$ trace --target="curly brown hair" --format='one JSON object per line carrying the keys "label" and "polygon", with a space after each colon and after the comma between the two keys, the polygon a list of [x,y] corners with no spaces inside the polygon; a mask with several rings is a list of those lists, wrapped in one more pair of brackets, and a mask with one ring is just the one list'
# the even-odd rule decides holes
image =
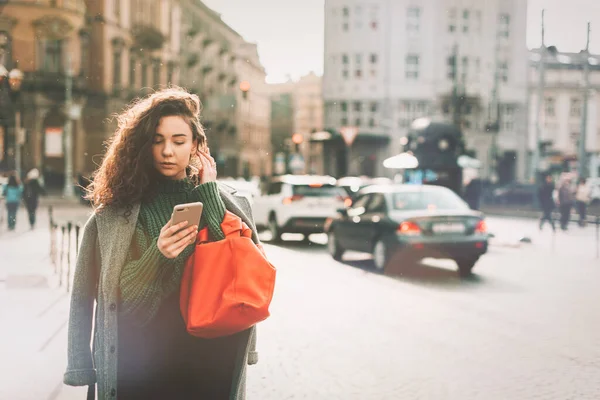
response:
{"label": "curly brown hair", "polygon": [[[179,116],[187,121],[192,131],[192,137],[200,149],[207,150],[205,133],[199,119],[201,107],[199,97],[177,87],[171,87],[151,94],[144,98],[135,100],[117,117],[118,127],[111,139],[107,142],[108,148],[101,165],[94,175],[93,181],[87,189],[87,199],[91,201],[94,207],[99,209],[109,206],[120,208],[125,206],[127,216],[135,203],[153,194],[159,173],[153,166],[152,142],[161,118],[168,116]],[[198,160],[193,160],[188,168],[188,176],[198,184]]]}

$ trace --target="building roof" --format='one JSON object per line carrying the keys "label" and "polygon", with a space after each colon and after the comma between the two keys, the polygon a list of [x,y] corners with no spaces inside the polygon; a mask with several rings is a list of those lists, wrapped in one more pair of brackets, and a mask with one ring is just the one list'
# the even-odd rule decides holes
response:
{"label": "building roof", "polygon": [[[583,51],[578,53],[566,52],[560,52],[553,46],[549,46],[546,51],[545,62],[545,69],[582,69],[586,59],[586,55]],[[542,54],[542,49],[538,48],[530,50],[529,57],[530,65],[537,66],[541,59]],[[591,70],[600,70],[600,55],[588,54],[587,59]]]}

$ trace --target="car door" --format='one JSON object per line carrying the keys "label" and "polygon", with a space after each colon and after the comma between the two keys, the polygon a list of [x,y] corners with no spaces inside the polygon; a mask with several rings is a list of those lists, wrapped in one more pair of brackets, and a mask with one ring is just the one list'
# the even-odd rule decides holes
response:
{"label": "car door", "polygon": [[385,195],[381,193],[372,193],[366,208],[366,213],[362,216],[357,228],[359,229],[358,235],[362,239],[359,244],[361,245],[357,250],[364,252],[371,252],[374,246],[374,242],[378,238],[384,224],[387,213],[387,207]]}
{"label": "car door", "polygon": [[361,230],[361,222],[366,211],[370,198],[370,194],[366,194],[364,195],[359,195],[351,206],[347,211],[347,216],[344,217],[339,227],[336,231],[336,235],[341,234],[341,239],[339,242],[342,247],[352,250],[360,250],[358,249],[365,246],[362,245]]}

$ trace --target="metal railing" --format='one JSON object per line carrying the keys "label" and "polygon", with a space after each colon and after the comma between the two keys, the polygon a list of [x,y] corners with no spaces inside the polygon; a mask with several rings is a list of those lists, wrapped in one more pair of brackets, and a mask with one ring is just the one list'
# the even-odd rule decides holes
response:
{"label": "metal railing", "polygon": [[58,276],[58,283],[59,287],[66,286],[66,292],[70,292],[72,279],[72,267],[76,262],[79,250],[79,246],[81,227],[78,223],[68,221],[58,224],[54,218],[52,205],[48,209],[49,214],[50,242],[50,257],[54,270],[54,274]]}

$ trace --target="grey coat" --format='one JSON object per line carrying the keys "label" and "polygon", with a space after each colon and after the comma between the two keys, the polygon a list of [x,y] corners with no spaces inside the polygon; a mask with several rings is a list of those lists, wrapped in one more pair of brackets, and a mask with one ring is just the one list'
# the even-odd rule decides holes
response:
{"label": "grey coat", "polygon": [[[68,361],[67,370],[64,375],[64,383],[73,386],[83,386],[97,384],[98,396],[100,400],[116,399],[118,395],[117,379],[118,339],[117,315],[119,300],[119,277],[129,251],[140,207],[138,203],[133,208],[127,222],[123,216],[123,210],[112,209],[108,208],[90,218],[85,227],[76,265],[71,302],[68,336]],[[256,328],[254,327],[246,332],[238,350],[230,400],[243,400],[245,396],[246,364],[253,364],[257,363],[256,342]],[[250,205],[244,197],[238,196],[228,187],[221,185],[220,192],[227,209],[240,217],[253,230],[253,240],[258,243],[255,226],[252,218]],[[93,357],[90,347],[93,320],[95,321],[94,338],[94,353]],[[96,311],[94,320],[94,300],[96,300]]]}

